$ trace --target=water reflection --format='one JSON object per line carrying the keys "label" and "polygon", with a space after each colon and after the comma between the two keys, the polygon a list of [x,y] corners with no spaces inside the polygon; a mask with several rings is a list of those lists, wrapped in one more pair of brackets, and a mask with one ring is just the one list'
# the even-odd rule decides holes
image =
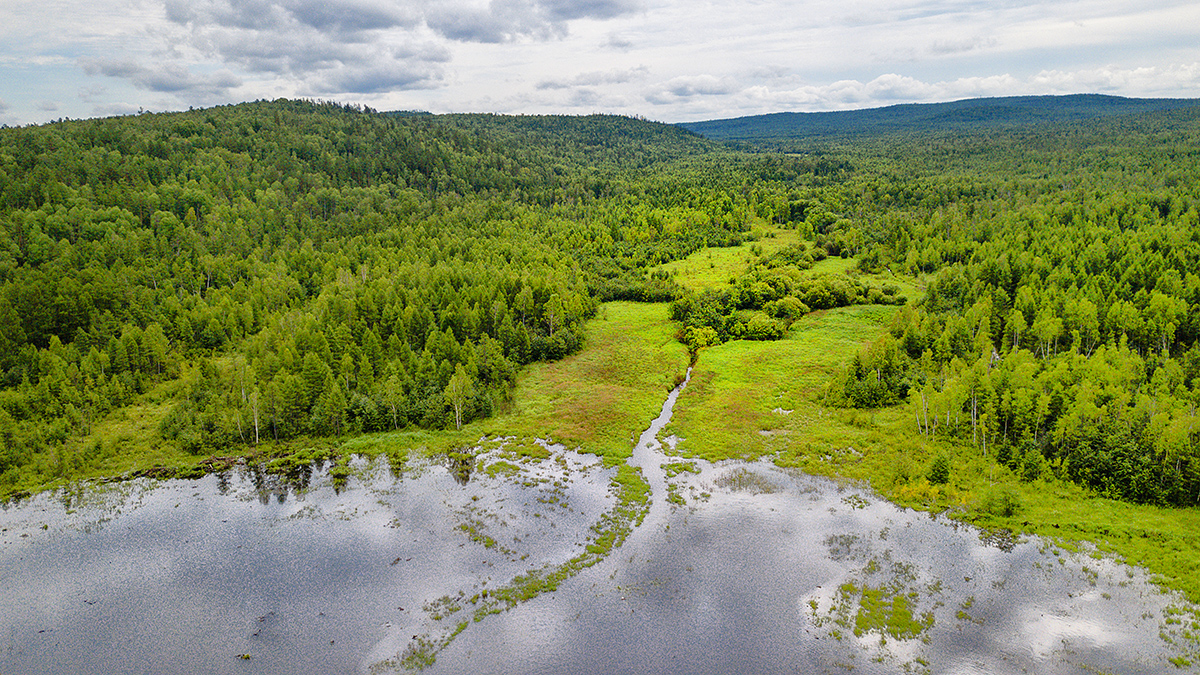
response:
{"label": "water reflection", "polygon": [[1171,672],[1171,647],[1158,637],[1171,597],[1158,592],[1138,570],[1057,549],[1035,538],[1019,541],[892,506],[863,490],[760,463],[683,461],[661,455],[655,432],[643,435],[634,458],[652,484],[654,505],[639,528],[608,559],[509,611],[472,621],[470,597],[489,593],[527,571],[560,564],[578,554],[596,522],[615,504],[609,486],[614,473],[597,459],[552,447],[548,461],[506,454],[501,444],[461,451],[439,462],[358,462],[341,490],[327,465],[279,474],[248,466],[195,480],[135,481],[33,498],[0,512],[0,574],[7,590],[0,602],[0,673],[120,672],[307,673],[365,672],[456,616],[433,618],[442,597],[466,604],[466,629],[438,655],[432,673],[714,672],[965,673]]}
{"label": "water reflection", "polygon": [[700,473],[680,472],[672,481],[688,503],[668,511],[661,522],[645,522],[646,537],[631,541],[608,561],[570,581],[551,596],[541,597],[468,630],[438,657],[433,673],[514,672],[545,673],[602,672],[865,672],[1003,673],[1170,672],[1173,649],[1158,636],[1170,597],[1159,593],[1140,572],[1114,563],[1055,549],[1034,538],[1002,548],[986,543],[974,529],[894,507],[861,490],[841,488],[830,481],[783,472],[767,463],[711,466],[700,462]]}

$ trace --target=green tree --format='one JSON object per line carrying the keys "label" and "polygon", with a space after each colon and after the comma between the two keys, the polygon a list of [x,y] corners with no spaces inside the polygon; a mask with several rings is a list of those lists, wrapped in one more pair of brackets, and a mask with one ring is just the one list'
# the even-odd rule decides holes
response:
{"label": "green tree", "polygon": [[458,364],[443,393],[445,399],[454,409],[456,429],[461,430],[462,424],[462,415],[465,405],[475,394],[472,380],[465,370],[462,364]]}

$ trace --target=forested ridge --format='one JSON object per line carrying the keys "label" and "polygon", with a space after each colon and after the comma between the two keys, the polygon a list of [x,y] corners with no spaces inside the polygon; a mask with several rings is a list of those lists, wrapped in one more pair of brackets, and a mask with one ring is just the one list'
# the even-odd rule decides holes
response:
{"label": "forested ridge", "polygon": [[759,148],[769,145],[785,147],[798,141],[834,138],[859,141],[865,136],[891,136],[898,133],[952,132],[956,134],[973,134],[1003,133],[1014,129],[1075,122],[1094,122],[1116,117],[1130,117],[1166,111],[1184,110],[1200,106],[1200,99],[1140,99],[1098,94],[1074,94],[1059,96],[1031,96],[987,97],[928,104],[901,104],[878,108],[808,113],[784,112],[735,118],[685,123],[680,125],[712,139],[727,141],[744,141]]}
{"label": "forested ridge", "polygon": [[682,129],[624,117],[389,116],[355,107],[303,101],[275,101],[168,114],[72,121],[0,132],[0,490],[70,476],[114,452],[123,439],[90,439],[95,424],[135,401],[165,406],[158,440],[203,456],[276,439],[416,427],[439,428],[490,415],[508,403],[516,371],[527,362],[558,358],[578,349],[582,323],[607,299],[669,300],[677,290],[668,279],[647,277],[646,268],[708,246],[738,244],[785,180],[815,176],[805,161],[736,156]]}

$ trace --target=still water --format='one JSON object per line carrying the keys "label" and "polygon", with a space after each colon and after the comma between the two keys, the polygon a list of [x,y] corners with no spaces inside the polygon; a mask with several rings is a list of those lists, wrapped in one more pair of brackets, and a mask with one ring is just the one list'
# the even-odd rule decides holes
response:
{"label": "still water", "polygon": [[33,498],[0,511],[0,673],[366,673],[392,670],[396,656],[423,639],[445,637],[465,621],[466,627],[437,654],[431,673],[822,673],[1148,673],[1181,672],[1167,660],[1179,654],[1160,637],[1168,608],[1182,603],[1151,585],[1140,570],[1055,548],[1037,539],[984,541],[977,530],[895,507],[866,491],[762,464],[685,462],[662,455],[655,437],[672,410],[673,396],[635,449],[634,460],[654,488],[652,507],[621,548],[550,592],[480,621],[438,613],[436,600],[478,595],[532,569],[561,564],[582,552],[594,525],[615,503],[608,470],[594,458],[553,446],[550,460],[517,459],[496,443],[477,458],[467,481],[461,468],[414,460],[396,474],[386,463],[359,462],[347,486],[338,486],[321,467],[290,482],[249,468],[192,481],[134,481]]}

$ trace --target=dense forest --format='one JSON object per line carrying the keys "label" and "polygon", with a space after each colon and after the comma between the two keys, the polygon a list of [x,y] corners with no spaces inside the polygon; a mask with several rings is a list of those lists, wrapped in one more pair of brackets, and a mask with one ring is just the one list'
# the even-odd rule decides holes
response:
{"label": "dense forest", "polygon": [[115,450],[99,442],[79,445],[100,419],[146,398],[171,402],[160,428],[162,438],[200,456],[276,439],[402,428],[455,426],[503,408],[509,400],[516,372],[524,363],[561,357],[580,348],[581,323],[606,299],[672,300],[677,290],[669,279],[649,277],[647,268],[705,247],[736,244],[787,183],[822,180],[805,161],[736,156],[683,129],[624,117],[399,116],[325,103],[277,100],[187,112],[75,121],[0,131],[0,488],[30,475],[44,480],[71,475]]}
{"label": "dense forest", "polygon": [[[901,305],[889,334],[852,359],[825,395],[829,403],[856,407],[907,406],[915,433],[970,445],[1030,480],[1053,474],[1117,498],[1173,505],[1200,504],[1200,433],[1195,424],[1200,385],[1200,108],[1117,108],[1083,116],[1084,99],[1067,115],[1022,114],[1005,125],[868,126],[870,133],[742,135],[736,150],[676,127],[621,116],[542,117],[398,115],[311,101],[261,102],[186,112],[52,123],[0,132],[0,489],[72,475],[114,451],[100,442],[82,442],[98,422],[141,400],[165,401],[160,438],[199,456],[281,440],[403,428],[451,428],[505,409],[520,366],[579,350],[583,324],[605,300],[665,301],[692,350],[733,339],[777,339],[809,311],[860,303]],[[762,225],[796,229],[805,241],[760,259],[722,291],[698,293],[681,289],[658,266],[705,248],[742,244]],[[880,271],[922,279],[927,291],[920,300],[865,279]],[[807,269],[828,255],[855,259],[856,273],[813,276]]]}

